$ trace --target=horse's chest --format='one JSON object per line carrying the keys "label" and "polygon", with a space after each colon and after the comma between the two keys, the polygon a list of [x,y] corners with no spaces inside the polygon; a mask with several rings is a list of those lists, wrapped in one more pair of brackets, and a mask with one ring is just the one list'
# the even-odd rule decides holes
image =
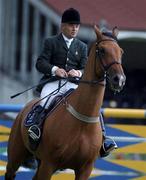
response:
{"label": "horse's chest", "polygon": [[95,142],[95,138],[91,138],[90,136],[90,138],[86,136],[82,136],[80,139],[79,143],[78,154],[80,154],[80,157],[87,159],[95,155],[95,154],[97,150],[97,139]]}
{"label": "horse's chest", "polygon": [[63,160],[74,162],[74,160],[77,160],[75,161],[79,163],[81,162],[85,162],[89,160],[87,159],[91,159],[95,157],[96,155],[97,148],[96,144],[98,143],[94,142],[95,141],[90,139],[85,136],[82,136],[77,139],[78,140],[73,140],[73,139],[69,142],[71,143],[65,144],[60,150],[60,154],[59,152],[61,159],[65,159]]}

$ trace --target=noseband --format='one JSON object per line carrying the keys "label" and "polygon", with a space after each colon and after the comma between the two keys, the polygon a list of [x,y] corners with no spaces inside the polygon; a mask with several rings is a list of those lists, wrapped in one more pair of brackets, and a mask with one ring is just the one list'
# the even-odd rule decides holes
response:
{"label": "noseband", "polygon": [[103,61],[103,59],[101,53],[101,49],[99,48],[99,44],[104,41],[112,41],[117,43],[117,41],[113,39],[104,39],[102,40],[101,40],[97,42],[96,43],[96,58],[99,57],[100,62],[102,67],[103,67],[104,72],[106,75],[106,73],[110,68],[112,65],[116,64],[120,64],[121,66],[121,63],[115,60],[114,60],[109,64],[105,65]]}

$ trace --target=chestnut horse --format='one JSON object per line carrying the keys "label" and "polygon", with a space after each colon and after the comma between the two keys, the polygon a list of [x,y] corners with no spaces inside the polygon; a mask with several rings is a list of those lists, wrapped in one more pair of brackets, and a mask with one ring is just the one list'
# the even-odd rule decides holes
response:
{"label": "chestnut horse", "polygon": [[53,112],[46,118],[40,143],[36,151],[32,151],[29,146],[28,133],[28,129],[24,125],[24,121],[28,113],[36,100],[34,100],[27,104],[18,115],[12,127],[8,145],[8,163],[6,169],[5,179],[10,180],[14,179],[16,172],[23,161],[32,155],[39,160],[38,168],[32,180],[49,180],[55,171],[61,169],[72,169],[75,173],[75,180],[87,180],[91,173],[95,161],[99,154],[103,139],[101,126],[99,120],[99,115],[103,100],[105,90],[106,80],[110,83],[108,83],[113,91],[118,92],[122,89],[125,83],[125,77],[121,63],[122,50],[117,43],[116,38],[118,29],[114,28],[112,31],[112,36],[102,33],[96,26],[94,27],[97,38],[96,42],[93,43],[90,50],[88,60],[81,80],[77,89],[73,91],[73,93],[61,102]]}

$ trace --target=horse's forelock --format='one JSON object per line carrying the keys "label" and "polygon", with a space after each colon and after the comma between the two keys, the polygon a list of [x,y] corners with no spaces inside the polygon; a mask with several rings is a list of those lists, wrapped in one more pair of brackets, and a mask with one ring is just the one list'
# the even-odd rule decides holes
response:
{"label": "horse's forelock", "polygon": [[112,32],[108,31],[106,32],[102,32],[102,35],[109,37],[115,40],[115,41],[119,41],[118,40],[116,36],[113,36]]}

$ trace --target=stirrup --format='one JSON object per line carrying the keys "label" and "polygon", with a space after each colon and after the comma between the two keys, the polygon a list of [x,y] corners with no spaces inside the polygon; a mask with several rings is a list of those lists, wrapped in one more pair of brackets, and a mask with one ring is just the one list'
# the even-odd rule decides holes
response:
{"label": "stirrup", "polygon": [[37,125],[33,125],[28,129],[29,137],[31,137],[34,141],[38,141],[39,140],[41,135],[41,131],[39,127]]}
{"label": "stirrup", "polygon": [[118,148],[118,147],[115,141],[112,139],[108,137],[105,137],[105,141],[104,139],[102,146],[100,150],[100,157],[105,157],[109,155],[112,151]]}

